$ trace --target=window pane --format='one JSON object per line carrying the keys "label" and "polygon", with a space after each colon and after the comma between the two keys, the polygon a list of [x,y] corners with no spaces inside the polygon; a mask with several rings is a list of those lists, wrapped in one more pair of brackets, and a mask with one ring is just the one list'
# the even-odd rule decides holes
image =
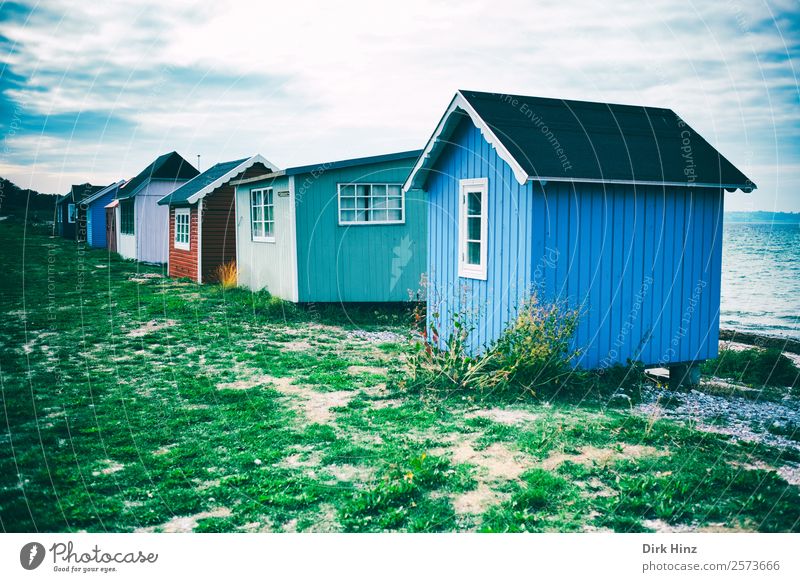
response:
{"label": "window pane", "polygon": [[468,215],[481,215],[481,192],[470,192],[467,194],[468,210],[467,208]]}
{"label": "window pane", "polygon": [[368,196],[370,195],[370,186],[368,185],[358,185],[357,184],[356,189],[357,194],[359,197]]}
{"label": "window pane", "polygon": [[372,197],[384,197],[386,194],[386,185],[382,184],[376,184],[372,186]]}
{"label": "window pane", "polygon": [[254,206],[252,210],[253,221],[256,222],[261,221],[263,217],[263,207],[259,206]]}
{"label": "window pane", "polygon": [[260,205],[261,203],[261,191],[252,191],[251,194],[251,201],[253,206]]}
{"label": "window pane", "polygon": [[356,212],[356,221],[360,222],[364,222],[368,221],[368,211],[360,210]]}
{"label": "window pane", "polygon": [[353,211],[342,211],[341,216],[341,221],[344,222],[353,222],[355,219],[355,212]]}
{"label": "window pane", "polygon": [[351,197],[355,195],[355,186],[353,185],[342,185],[340,191],[342,196],[349,196]]}
{"label": "window pane", "polygon": [[401,186],[399,185],[388,185],[388,194],[389,196],[393,196],[400,197],[401,195]]}
{"label": "window pane", "polygon": [[399,210],[389,210],[388,213],[388,220],[397,221],[403,220],[402,219],[402,211],[398,209]]}
{"label": "window pane", "polygon": [[371,213],[371,221],[384,221],[388,220],[387,214],[387,210],[373,210]]}
{"label": "window pane", "polygon": [[480,242],[471,242],[467,244],[467,263],[474,265],[480,264]]}
{"label": "window pane", "polygon": [[258,223],[254,223],[253,228],[253,236],[256,237],[263,237],[264,235],[263,223],[259,222]]}
{"label": "window pane", "polygon": [[342,198],[341,201],[341,208],[344,209],[351,209],[355,208],[355,198]]}
{"label": "window pane", "polygon": [[387,207],[387,200],[384,196],[379,198],[373,198],[372,201],[372,208],[377,209],[383,209]]}
{"label": "window pane", "polygon": [[360,197],[356,199],[356,204],[357,208],[362,209],[370,208],[369,207],[369,198],[365,197]]}
{"label": "window pane", "polygon": [[481,217],[467,218],[468,224],[468,231],[467,236],[468,240],[481,240]]}
{"label": "window pane", "polygon": [[400,198],[390,197],[388,200],[388,207],[391,208],[395,208],[400,209],[402,206],[402,199]]}
{"label": "window pane", "polygon": [[272,205],[273,203],[273,191],[274,190],[270,189],[264,192],[264,204]]}

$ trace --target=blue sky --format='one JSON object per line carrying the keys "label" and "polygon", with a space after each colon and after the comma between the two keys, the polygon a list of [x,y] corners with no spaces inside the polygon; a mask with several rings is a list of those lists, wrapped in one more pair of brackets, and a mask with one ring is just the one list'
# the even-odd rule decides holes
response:
{"label": "blue sky", "polygon": [[691,2],[652,0],[531,4],[524,1],[407,0],[385,7],[376,2],[283,2],[254,6],[253,2],[52,1],[28,3],[0,2],[0,175],[42,191],[65,192],[75,182],[107,183],[134,175],[157,155],[175,149],[192,162],[201,154],[201,166],[258,153],[282,167],[422,147],[457,88],[671,107],[760,186],[754,194],[726,196],[727,209],[800,210],[800,109],[797,68],[800,45],[800,18],[795,1],[768,2],[737,0]]}

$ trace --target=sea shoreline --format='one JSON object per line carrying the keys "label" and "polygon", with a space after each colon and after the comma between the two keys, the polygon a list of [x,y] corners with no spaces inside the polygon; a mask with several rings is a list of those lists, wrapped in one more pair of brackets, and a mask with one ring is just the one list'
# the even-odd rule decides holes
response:
{"label": "sea shoreline", "polygon": [[800,355],[800,340],[786,337],[750,332],[739,331],[734,329],[721,328],[719,334],[719,340],[751,345],[752,347],[767,348],[775,348],[798,355]]}

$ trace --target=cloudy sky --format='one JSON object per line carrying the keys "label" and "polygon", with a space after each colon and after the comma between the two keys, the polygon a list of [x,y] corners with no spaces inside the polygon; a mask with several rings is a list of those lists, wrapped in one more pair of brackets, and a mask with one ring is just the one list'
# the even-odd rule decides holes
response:
{"label": "cloudy sky", "polygon": [[800,110],[797,69],[800,42],[800,13],[796,0],[765,2],[758,0],[687,1],[539,2],[504,0],[405,0],[384,6],[377,2],[256,2],[72,1],[0,2],[0,175],[41,191],[64,192],[75,182],[107,183],[134,175],[160,153],[175,150],[205,168],[216,162],[260,153],[281,167],[422,147],[457,88],[553,97],[671,107],[760,186],[753,195],[728,195],[728,209],[800,210]]}

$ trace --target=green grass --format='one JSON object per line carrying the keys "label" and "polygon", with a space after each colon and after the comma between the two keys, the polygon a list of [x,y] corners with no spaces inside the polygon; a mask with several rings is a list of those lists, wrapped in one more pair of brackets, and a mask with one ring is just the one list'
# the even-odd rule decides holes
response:
{"label": "green grass", "polygon": [[800,371],[780,350],[773,348],[766,349],[726,350],[721,351],[718,358],[705,362],[702,367],[704,373],[710,374],[743,382],[754,387],[788,387],[795,388],[800,387]]}
{"label": "green grass", "polygon": [[[601,400],[585,399],[585,384],[549,400],[422,396],[401,390],[409,348],[404,342],[371,343],[348,333],[354,330],[406,332],[406,308],[293,306],[268,295],[164,279],[160,268],[135,264],[38,233],[10,220],[0,223],[0,460],[0,528],[4,531],[168,531],[175,517],[195,517],[197,532],[258,531],[577,531],[606,528],[618,531],[649,531],[654,522],[697,529],[715,524],[761,531],[798,531],[799,489],[765,468],[800,462],[797,452],[731,441],[724,436],[605,408]],[[639,372],[621,372],[604,383],[639,382]],[[508,424],[497,412],[521,414],[519,424]]]}

